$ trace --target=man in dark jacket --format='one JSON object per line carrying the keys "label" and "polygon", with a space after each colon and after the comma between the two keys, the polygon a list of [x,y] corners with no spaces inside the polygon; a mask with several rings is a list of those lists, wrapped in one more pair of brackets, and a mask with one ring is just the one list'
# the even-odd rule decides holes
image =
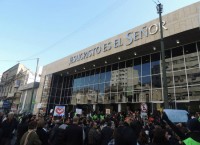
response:
{"label": "man in dark jacket", "polygon": [[115,134],[115,145],[135,145],[137,144],[137,140],[136,133],[132,127],[130,125],[132,121],[131,117],[126,117],[124,124],[125,125],[121,125],[116,129]]}
{"label": "man in dark jacket", "polygon": [[101,145],[108,145],[108,142],[112,139],[113,135],[113,129],[111,128],[111,124],[110,120],[107,124],[107,126],[103,127],[102,131],[101,132],[101,141],[102,141]]}
{"label": "man in dark jacket", "polygon": [[2,128],[3,132],[2,139],[0,144],[3,145],[10,145],[13,135],[14,130],[18,129],[17,128],[17,125],[18,123],[16,119],[14,117],[14,113],[12,112],[11,111],[8,115],[7,119],[2,123]]}
{"label": "man in dark jacket", "polygon": [[187,135],[187,138],[183,140],[183,143],[186,145],[192,145],[190,144],[194,145],[192,144],[196,145],[200,145],[200,123],[198,119],[194,118],[192,119],[190,119],[187,124],[190,131]]}
{"label": "man in dark jacket", "polygon": [[64,141],[65,145],[83,145],[83,128],[79,126],[78,127],[79,118],[76,116],[74,116],[73,119],[73,123],[70,125],[65,129],[65,134],[64,132],[65,139]]}
{"label": "man in dark jacket", "polygon": [[0,112],[0,142],[1,144],[1,139],[3,134],[2,125],[3,120],[4,116],[3,112]]}
{"label": "man in dark jacket", "polygon": [[100,145],[101,143],[101,135],[97,128],[98,128],[97,125],[98,124],[94,121],[93,123],[92,121],[91,128],[88,133],[88,145]]}
{"label": "man in dark jacket", "polygon": [[45,123],[44,119],[39,119],[41,120],[38,120],[37,128],[36,132],[38,136],[42,143],[42,145],[49,145],[48,140],[49,136],[48,132],[43,129],[44,125],[45,125]]}
{"label": "man in dark jacket", "polygon": [[29,119],[28,116],[24,116],[23,115],[22,120],[18,126],[17,129],[17,139],[15,145],[20,145],[20,141],[24,133],[28,131],[28,123]]}

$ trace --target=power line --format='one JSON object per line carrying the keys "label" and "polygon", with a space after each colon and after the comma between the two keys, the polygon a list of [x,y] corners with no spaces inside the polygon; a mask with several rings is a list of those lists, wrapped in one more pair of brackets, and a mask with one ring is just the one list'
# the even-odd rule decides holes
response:
{"label": "power line", "polygon": [[9,62],[14,61],[18,61],[16,60],[0,60],[1,61],[11,61]]}
{"label": "power line", "polygon": [[30,58],[32,59],[28,59],[18,60],[0,60],[1,61],[9,61],[12,62],[10,61],[19,62],[23,61],[34,60],[38,58]]}
{"label": "power line", "polygon": [[18,62],[25,61],[39,59],[37,58],[30,58],[32,59],[28,59],[18,60]]}
{"label": "power line", "polygon": [[[117,4],[119,2],[117,1],[115,1],[114,4],[109,5],[104,11],[104,12],[101,13],[92,18],[88,21],[72,32],[68,34],[62,38],[46,48],[26,58],[24,59],[26,59],[37,56],[40,54],[44,53],[58,44],[75,34],[81,30],[83,30],[87,27],[88,27],[93,23],[91,22],[95,22],[95,20],[103,15],[105,16],[105,14],[109,14],[107,12],[111,13],[111,12],[117,8],[122,6],[123,3],[124,5],[124,1],[120,0],[119,1],[121,3]],[[117,5],[117,6],[114,5],[118,4]]]}

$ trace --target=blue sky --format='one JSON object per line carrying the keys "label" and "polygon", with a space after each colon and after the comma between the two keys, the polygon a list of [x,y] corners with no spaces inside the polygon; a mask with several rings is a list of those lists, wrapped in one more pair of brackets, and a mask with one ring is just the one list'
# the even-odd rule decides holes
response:
{"label": "blue sky", "polygon": [[[22,64],[34,71],[36,66],[36,58],[40,58],[39,66],[43,66],[97,43],[133,28],[158,17],[155,3],[151,0],[75,0],[0,0],[0,74],[2,73],[16,64],[18,60],[26,60],[28,61],[21,61]],[[160,0],[164,7],[163,15],[198,1],[200,0]],[[28,60],[27,59],[33,59],[34,60]]]}

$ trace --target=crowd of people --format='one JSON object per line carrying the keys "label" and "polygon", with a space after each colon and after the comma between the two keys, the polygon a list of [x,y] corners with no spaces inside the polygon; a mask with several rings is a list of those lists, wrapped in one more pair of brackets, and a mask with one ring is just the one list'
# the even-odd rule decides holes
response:
{"label": "crowd of people", "polygon": [[70,113],[65,117],[57,117],[27,114],[28,115],[18,116],[11,112],[7,114],[0,112],[0,145],[200,145],[200,117],[199,113],[191,114],[190,115],[187,123],[173,123],[168,117],[165,113],[159,113],[159,112],[152,114],[147,118],[142,118],[140,112],[121,112],[109,114],[99,113],[85,114],[81,114]]}

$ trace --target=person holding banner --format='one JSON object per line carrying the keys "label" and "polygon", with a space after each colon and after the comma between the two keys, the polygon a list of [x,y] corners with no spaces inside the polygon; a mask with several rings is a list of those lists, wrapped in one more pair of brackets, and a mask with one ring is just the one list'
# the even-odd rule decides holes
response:
{"label": "person holding banner", "polygon": [[168,117],[164,111],[162,118],[163,120],[167,122],[167,123],[180,138],[182,142],[183,145],[200,145],[200,123],[198,119],[196,118],[189,119],[187,122],[187,126],[189,130],[190,131],[186,134],[183,134],[176,125],[172,123],[172,122]]}

